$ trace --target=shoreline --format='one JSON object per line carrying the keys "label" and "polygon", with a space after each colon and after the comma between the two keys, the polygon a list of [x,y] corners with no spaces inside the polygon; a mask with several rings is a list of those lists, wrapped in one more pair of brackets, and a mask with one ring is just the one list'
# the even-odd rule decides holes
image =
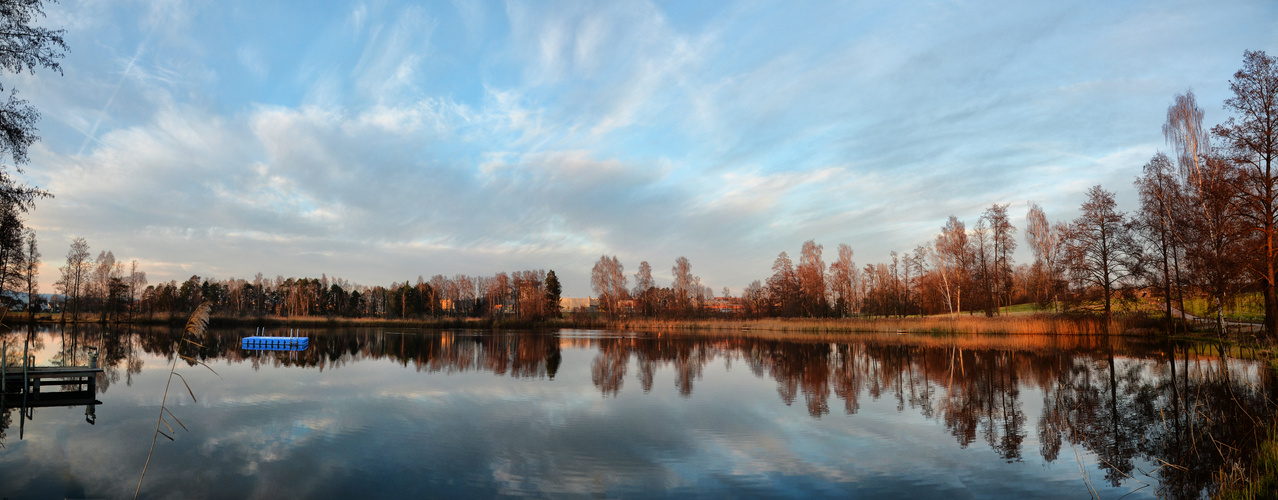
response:
{"label": "shoreline", "polygon": [[[212,315],[209,326],[222,327],[248,326],[275,327],[393,327],[435,329],[489,329],[493,330],[608,329],[641,331],[701,333],[725,333],[764,332],[788,334],[904,333],[961,335],[970,334],[1025,335],[1099,335],[1213,341],[1253,341],[1264,345],[1263,339],[1237,329],[1228,329],[1225,339],[1216,338],[1213,332],[1183,330],[1169,336],[1158,318],[1140,314],[1116,316],[1107,322],[1100,315],[1040,312],[1029,314],[1013,314],[989,317],[981,315],[937,316],[894,318],[746,318],[732,317],[664,318],[634,317],[608,318],[595,315],[567,315],[560,318],[532,320],[513,318],[473,318],[443,317],[400,319],[331,317],[325,316],[284,317],[276,316],[236,316]],[[74,321],[52,313],[40,313],[32,321],[19,313],[12,313],[3,324],[12,328],[25,324],[91,324],[116,326],[184,325],[187,315],[140,316],[122,320],[105,322],[96,316],[85,315]]]}

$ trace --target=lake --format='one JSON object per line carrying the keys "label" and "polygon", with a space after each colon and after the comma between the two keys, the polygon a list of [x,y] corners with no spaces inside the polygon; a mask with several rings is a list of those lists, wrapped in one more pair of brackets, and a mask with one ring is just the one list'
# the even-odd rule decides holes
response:
{"label": "lake", "polygon": [[[215,329],[184,349],[217,372],[176,357],[192,393],[176,377],[168,391],[168,406],[182,425],[170,419],[154,449],[141,490],[145,498],[635,497],[1085,498],[1198,498],[1225,461],[1247,460],[1256,445],[1257,423],[1274,419],[1275,376],[1263,363],[1221,357],[1214,347],[1121,337],[850,335],[815,338],[699,336],[601,331],[517,332],[441,331],[371,328],[303,329],[311,344],[301,352],[241,350],[239,341],[253,329]],[[23,415],[7,395],[0,440],[0,496],[12,498],[116,498],[132,496],[147,457],[181,330],[165,328],[104,329],[81,326],[74,331],[40,326],[27,345],[40,365],[86,365],[92,347],[106,371],[97,379],[97,406],[34,408]],[[10,365],[23,354],[25,331],[4,334]]]}

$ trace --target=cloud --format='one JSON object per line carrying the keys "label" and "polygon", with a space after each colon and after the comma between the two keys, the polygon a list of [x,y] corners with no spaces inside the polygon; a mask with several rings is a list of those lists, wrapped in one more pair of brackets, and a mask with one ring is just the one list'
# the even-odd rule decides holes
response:
{"label": "cloud", "polygon": [[249,73],[258,78],[266,78],[269,72],[269,68],[258,50],[249,46],[240,46],[235,53],[240,63]]}
{"label": "cloud", "polygon": [[422,9],[412,6],[405,6],[389,17],[391,22],[374,24],[371,28],[358,61],[350,70],[350,77],[354,83],[353,91],[376,103],[394,102],[402,96],[415,94],[416,82],[427,76],[419,74],[422,61],[428,54],[435,23]]}
{"label": "cloud", "polygon": [[[55,249],[74,236],[172,273],[249,276],[258,271],[302,276],[327,272],[372,285],[420,274],[483,274],[526,268],[555,268],[570,294],[586,294],[589,267],[600,254],[618,255],[633,269],[645,259],[659,270],[683,254],[710,285],[736,287],[765,276],[777,251],[796,252],[804,240],[852,244],[861,260],[872,262],[927,241],[950,214],[971,222],[991,203],[1039,201],[1054,218],[1071,219],[1086,187],[1099,182],[1119,193],[1120,204],[1135,202],[1129,181],[1163,140],[1158,127],[1171,95],[1193,86],[1211,116],[1244,49],[1272,48],[1273,6],[1023,5],[996,1],[918,6],[823,4],[785,7],[746,3],[723,3],[699,13],[680,5],[510,1],[503,5],[364,3],[332,9],[284,4],[263,11],[232,2],[215,9],[178,2],[147,5],[54,4],[48,19],[67,23],[73,51],[65,62],[66,76],[15,75],[13,82],[46,114],[29,178],[58,196],[41,204],[31,221]],[[201,18],[221,15],[235,36]],[[261,25],[244,25],[246,12],[261,13]]]}

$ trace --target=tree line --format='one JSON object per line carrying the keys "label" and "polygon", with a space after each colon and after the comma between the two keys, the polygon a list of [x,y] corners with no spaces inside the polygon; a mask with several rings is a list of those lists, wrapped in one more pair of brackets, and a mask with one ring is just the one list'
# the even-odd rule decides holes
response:
{"label": "tree line", "polygon": [[[797,265],[785,251],[775,259],[770,277],[750,283],[735,303],[746,316],[827,317],[979,313],[996,316],[1006,305],[1033,302],[1057,312],[1092,304],[1106,317],[1150,298],[1158,300],[1167,318],[1184,315],[1186,296],[1210,297],[1219,324],[1225,301],[1241,292],[1259,292],[1264,296],[1266,330],[1273,332],[1278,323],[1278,175],[1272,162],[1278,153],[1278,60],[1260,51],[1245,51],[1243,66],[1229,82],[1232,95],[1222,106],[1234,116],[1208,130],[1192,90],[1174,97],[1162,129],[1170,151],[1155,153],[1134,180],[1141,207],[1129,214],[1118,210],[1114,193],[1097,184],[1088,190],[1076,219],[1052,222],[1038,203],[1027,204],[1023,239],[1035,258],[1031,264],[1016,264],[1013,255],[1018,246],[1018,228],[1012,224],[1011,203],[993,203],[971,225],[952,215],[932,240],[906,252],[891,252],[890,261],[857,268],[850,245],[839,244],[835,260],[826,267],[822,246],[811,239],[801,247]],[[623,267],[616,257],[603,256],[593,270],[591,283],[605,310],[617,311],[633,297],[629,313],[660,316],[704,312],[708,288],[689,284],[687,261],[683,257],[672,270],[675,284],[669,289],[653,288],[647,263],[641,263],[636,288],[628,294]]]}
{"label": "tree line", "polygon": [[[685,317],[727,312],[752,317],[821,317],[998,314],[1009,305],[1033,302],[1057,312],[1093,307],[1106,317],[1156,299],[1168,318],[1184,315],[1186,297],[1209,297],[1218,319],[1226,301],[1240,293],[1257,292],[1264,297],[1266,331],[1274,331],[1278,317],[1278,180],[1272,161],[1278,153],[1278,61],[1260,51],[1245,51],[1243,65],[1230,81],[1231,96],[1222,105],[1233,116],[1208,130],[1192,90],[1174,97],[1161,128],[1170,150],[1154,154],[1133,181],[1140,198],[1137,211],[1120,212],[1113,193],[1097,184],[1088,190],[1076,219],[1053,222],[1036,202],[1027,204],[1022,240],[1009,203],[993,203],[971,224],[951,215],[932,240],[904,252],[891,252],[890,261],[857,267],[851,245],[839,244],[832,262],[825,264],[823,246],[810,239],[801,246],[797,263],[784,251],[776,257],[769,278],[753,281],[734,299],[725,286],[720,297],[695,274],[687,257],[678,257],[670,269],[671,286],[659,287],[647,260],[631,276],[617,257],[602,255],[591,270],[591,288],[598,297],[598,310],[610,316]],[[58,283],[73,316],[96,310],[104,320],[137,314],[184,313],[207,299],[218,313],[237,315],[314,316],[365,318],[486,317],[510,315],[532,320],[558,316],[561,287],[553,271],[531,270],[485,276],[440,276],[368,287],[329,277],[219,280],[199,277],[148,286],[135,261],[128,270],[107,251],[90,261],[86,242],[74,240]],[[0,204],[0,284],[5,290],[34,289],[33,265],[39,257],[33,233],[24,232],[20,216],[42,192],[28,190],[27,198],[8,196],[8,206]],[[1033,263],[1015,263],[1014,253],[1022,241],[1032,251]]]}
{"label": "tree line", "polygon": [[529,270],[510,273],[500,272],[490,277],[459,274],[452,277],[437,275],[427,280],[419,276],[415,281],[393,282],[388,286],[363,286],[338,277],[302,278],[277,276],[271,280],[258,272],[252,280],[205,278],[195,275],[186,280],[147,285],[144,272],[138,271],[135,260],[128,275],[123,274],[123,265],[114,262],[110,252],[104,252],[94,263],[87,260],[87,244],[78,238],[73,242],[58,290],[65,294],[64,313],[75,319],[81,313],[97,313],[99,321],[109,322],[140,317],[150,319],[183,316],[203,302],[210,302],[214,314],[238,317],[300,317],[371,318],[417,320],[431,318],[488,318],[506,316],[529,320],[540,320],[560,314],[559,304],[562,288],[554,271]]}

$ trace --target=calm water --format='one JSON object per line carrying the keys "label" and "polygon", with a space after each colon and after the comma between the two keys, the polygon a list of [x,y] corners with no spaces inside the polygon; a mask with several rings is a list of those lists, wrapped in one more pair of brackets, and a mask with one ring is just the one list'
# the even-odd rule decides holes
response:
{"label": "calm water", "polygon": [[[725,497],[1086,498],[1092,489],[1103,498],[1199,497],[1227,453],[1247,457],[1255,443],[1253,421],[1274,418],[1275,379],[1260,363],[1221,358],[1211,349],[1117,338],[864,336],[822,341],[672,337],[611,332],[508,333],[351,329],[310,330],[311,346],[304,352],[241,351],[237,341],[251,330],[213,330],[198,353],[220,376],[181,360],[178,365],[199,400],[194,402],[177,379],[169,393],[170,407],[188,429],[158,443],[141,491],[149,498],[545,497]],[[4,409],[0,456],[0,496],[12,498],[114,498],[132,496],[150,444],[177,336],[176,329],[108,332],[85,328],[36,332],[32,345],[39,364],[86,364],[86,347],[100,348],[107,373],[99,380],[95,421],[84,406],[33,409],[25,422],[17,409]],[[20,356],[24,334],[6,334],[10,359]]]}

